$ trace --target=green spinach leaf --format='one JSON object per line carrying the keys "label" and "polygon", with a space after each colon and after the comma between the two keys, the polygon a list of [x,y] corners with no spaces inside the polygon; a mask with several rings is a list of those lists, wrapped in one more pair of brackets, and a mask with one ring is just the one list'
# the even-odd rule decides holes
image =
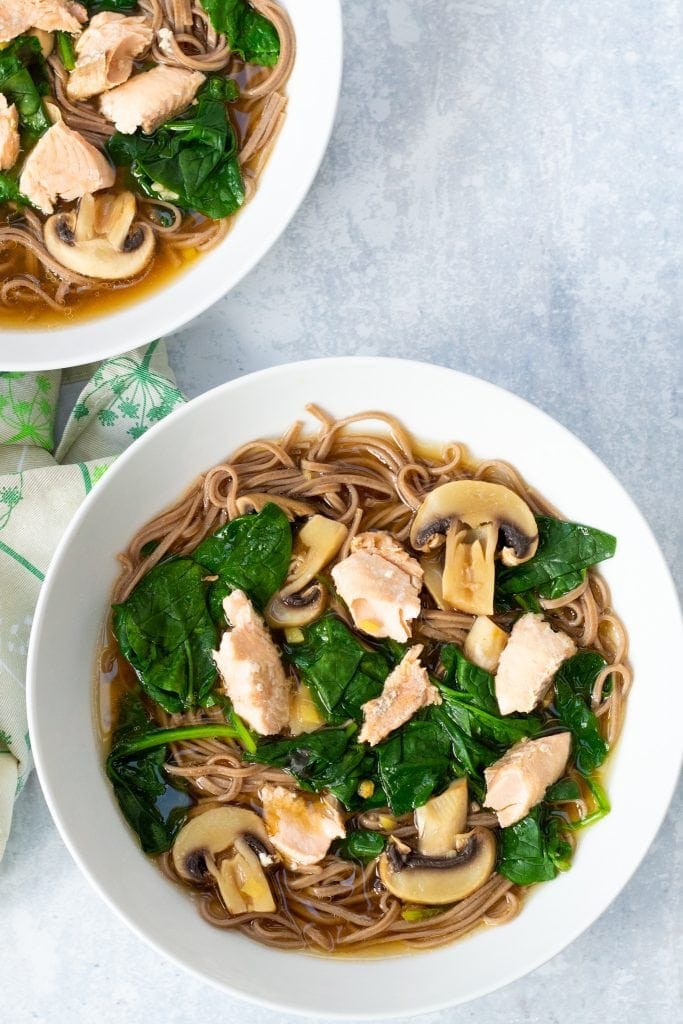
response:
{"label": "green spinach leaf", "polygon": [[571,866],[572,847],[563,837],[561,820],[548,814],[546,806],[541,804],[522,820],[500,831],[498,872],[516,884],[527,885],[555,878],[559,871],[566,870]]}
{"label": "green spinach leaf", "polygon": [[572,733],[573,750],[576,766],[584,775],[588,775],[603,763],[608,753],[608,744],[601,735],[598,720],[590,707],[591,692],[598,674],[606,665],[605,659],[595,652],[580,651],[561,665],[555,676],[555,704],[559,722]]}
{"label": "green spinach leaf", "polygon": [[305,639],[302,643],[287,645],[285,649],[290,661],[296,666],[302,679],[309,687],[316,704],[329,723],[342,723],[351,718],[357,721],[362,719],[361,707],[366,702],[379,696],[390,670],[389,662],[380,651],[367,651],[345,624],[333,614],[327,614],[303,630]]}
{"label": "green spinach leaf", "polygon": [[400,815],[424,804],[434,792],[443,788],[453,775],[451,768],[451,743],[448,735],[437,721],[425,714],[424,717],[412,719],[376,748],[379,777],[390,808],[395,814]]}
{"label": "green spinach leaf", "polygon": [[519,566],[499,569],[497,575],[497,592],[501,595],[517,595],[530,590],[535,590],[543,596],[557,598],[575,587],[582,581],[584,570],[614,555],[616,548],[616,538],[599,530],[580,524],[568,522],[545,516],[536,516],[540,535],[538,549],[533,558]]}
{"label": "green spinach leaf", "polygon": [[254,9],[247,0],[203,0],[203,5],[216,31],[225,34],[232,51],[244,61],[270,67],[278,63],[280,51],[280,41],[274,25],[266,18]]}
{"label": "green spinach leaf", "polygon": [[177,713],[207,702],[217,675],[211,652],[217,645],[217,631],[208,613],[202,567],[188,559],[173,559],[155,566],[140,582],[126,601],[113,607],[113,627],[121,652],[135,669],[143,690],[169,713]]}
{"label": "green spinach leaf", "polygon": [[16,38],[4,49],[0,51],[0,92],[4,94],[8,102],[16,104],[22,135],[22,143],[25,148],[32,146],[43,133],[52,126],[43,106],[42,97],[48,90],[46,63],[42,55],[40,44],[36,37],[23,35]]}
{"label": "green spinach leaf", "polygon": [[386,837],[380,833],[368,830],[357,830],[349,833],[346,838],[335,844],[334,851],[337,855],[349,860],[357,860],[365,864],[369,863],[380,855],[386,846]]}
{"label": "green spinach leaf", "polygon": [[165,123],[151,135],[146,135],[139,130],[133,134],[115,133],[107,145],[108,154],[116,165],[128,167],[144,194],[159,199],[159,186],[176,197],[173,202],[185,210],[195,210],[212,219],[221,219],[237,211],[244,202],[245,192],[237,151],[237,139],[226,109],[226,100],[236,98],[237,86],[229,80],[212,77],[199,90],[196,103],[177,119]]}
{"label": "green spinach leaf", "polygon": [[496,715],[500,714],[495,694],[495,684],[493,675],[470,662],[455,644],[445,644],[441,650],[440,655],[441,663],[444,669],[443,682],[448,688],[462,692],[478,708]]}
{"label": "green spinach leaf", "polygon": [[291,526],[284,512],[275,503],[269,503],[258,513],[238,517],[204,540],[192,554],[192,559],[207,572],[220,578],[211,585],[209,601],[214,621],[222,622],[224,618],[221,605],[224,597],[235,589],[242,589],[259,608],[263,608],[272,595],[281,587],[286,577],[291,558],[292,544]]}

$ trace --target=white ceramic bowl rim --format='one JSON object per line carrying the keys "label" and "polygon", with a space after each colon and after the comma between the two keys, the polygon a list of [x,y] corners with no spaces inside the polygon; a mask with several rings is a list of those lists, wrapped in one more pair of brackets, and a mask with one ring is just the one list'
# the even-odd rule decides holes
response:
{"label": "white ceramic bowl rim", "polygon": [[[76,863],[112,909],[160,953],[223,989],[271,1008],[334,1018],[396,1018],[460,1003],[493,990],[536,968],[571,942],[603,912],[630,878],[645,854],[666,812],[679,773],[682,749],[680,689],[669,668],[682,645],[680,614],[673,584],[652,533],[626,492],[596,456],[558,423],[523,400],[491,384],[451,370],[407,361],[371,357],[311,361],[268,369],[231,382],[197,398],[151,430],[119,459],[78,511],[54,557],[36,611],[28,664],[29,723],[38,773],[50,811]],[[603,569],[630,633],[635,679],[624,731],[611,760],[609,788],[613,811],[603,822],[582,836],[572,870],[534,892],[518,918],[500,929],[485,929],[459,943],[417,956],[361,961],[318,959],[263,948],[239,935],[213,930],[200,919],[186,895],[170,885],[140,852],[120,817],[104,777],[88,700],[97,633],[116,572],[113,556],[140,525],[175,498],[192,479],[248,437],[277,435],[312,399],[341,416],[369,407],[398,412],[409,429],[426,439],[467,440],[476,455],[507,458],[570,517],[612,530],[619,536],[618,556]],[[638,806],[638,829],[633,829],[632,806]]]}
{"label": "white ceramic bowl rim", "polygon": [[108,314],[61,327],[32,330],[3,329],[0,316],[0,365],[3,370],[42,370],[83,364],[120,354],[157,337],[169,334],[200,314],[238,284],[261,259],[284,231],[312,185],[327,147],[334,122],[342,76],[343,37],[340,0],[282,0],[291,16],[297,39],[297,59],[287,88],[289,103],[285,123],[251,202],[242,210],[225,240],[167,285],[145,297]]}

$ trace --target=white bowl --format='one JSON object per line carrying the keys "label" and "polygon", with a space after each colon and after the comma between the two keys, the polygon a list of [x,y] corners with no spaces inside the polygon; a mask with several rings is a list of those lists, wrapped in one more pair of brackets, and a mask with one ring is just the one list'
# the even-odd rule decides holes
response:
{"label": "white bowl", "polygon": [[280,236],[307,194],[320,165],[330,137],[338,101],[342,70],[342,25],[340,0],[281,0],[292,18],[297,40],[297,58],[288,86],[288,110],[283,129],[263,174],[255,196],[236,219],[233,228],[222,243],[165,286],[145,298],[124,305],[117,311],[62,327],[3,331],[0,313],[0,365],[3,370],[49,369],[82,364],[112,356],[176,330],[228,292],[253,268]]}
{"label": "white bowl", "polygon": [[[681,690],[671,666],[677,663],[682,644],[679,612],[672,582],[653,536],[634,504],[605,466],[575,437],[535,407],[489,383],[443,368],[400,360],[352,358],[312,361],[273,368],[236,380],[205,394],[160,423],[121,457],[81,507],[55,556],[41,594],[31,640],[28,679],[29,722],[37,769],[51,813],[76,862],[105,900],[143,939],[185,968],[233,993],[275,1008],[328,1017],[400,1017],[466,1001],[516,979],[557,953],[598,917],[626,883],[649,847],[669,803],[681,761]],[[517,919],[498,929],[483,930],[458,943],[424,954],[373,960],[325,959],[268,949],[238,934],[214,929],[200,918],[189,896],[169,883],[143,854],[122,818],[105,777],[93,720],[93,678],[97,641],[117,571],[116,558],[136,529],[174,500],[197,476],[249,438],[278,435],[313,400],[338,416],[372,408],[394,412],[420,439],[465,441],[476,455],[506,458],[567,515],[617,534],[618,555],[603,567],[617,608],[629,628],[635,680],[623,734],[611,760],[608,784],[613,813],[582,836],[572,870],[537,889]]]}

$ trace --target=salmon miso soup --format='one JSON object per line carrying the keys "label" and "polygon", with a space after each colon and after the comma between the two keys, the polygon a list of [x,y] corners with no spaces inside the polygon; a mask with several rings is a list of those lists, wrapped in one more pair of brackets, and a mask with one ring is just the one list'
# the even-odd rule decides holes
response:
{"label": "salmon miso soup", "polygon": [[226,236],[236,214],[252,195],[285,118],[287,82],[294,64],[295,43],[291,22],[277,0],[239,0],[228,4],[211,0],[107,0],[15,0],[0,7],[0,326],[57,325],[110,308],[153,290]]}
{"label": "salmon miso soup", "polygon": [[337,420],[311,405],[321,429],[311,437],[296,423],[280,439],[252,441],[200,477],[178,502],[139,530],[124,553],[99,666],[98,696],[108,776],[122,812],[142,849],[174,883],[187,889],[205,920],[273,946],[327,953],[387,953],[443,945],[476,928],[501,925],[521,911],[528,888],[570,869],[578,833],[610,811],[599,773],[620,732],[630,681],[626,634],[595,565],[615,554],[616,538],[597,528],[566,521],[509,463],[473,460],[463,443],[422,446],[391,416],[373,411]]}

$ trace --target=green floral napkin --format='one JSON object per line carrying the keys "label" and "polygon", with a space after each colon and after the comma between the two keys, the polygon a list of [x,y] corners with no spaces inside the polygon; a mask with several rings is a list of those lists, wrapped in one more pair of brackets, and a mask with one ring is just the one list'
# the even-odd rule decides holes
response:
{"label": "green floral napkin", "polygon": [[184,401],[168,364],[163,343],[155,342],[130,354],[106,361],[97,368],[78,399],[59,443],[55,447],[54,424],[62,371],[36,373],[0,372],[0,860],[3,854],[12,819],[13,803],[32,768],[25,705],[25,672],[30,626],[39,591],[55,547],[75,510],[117,456],[152,425]]}

